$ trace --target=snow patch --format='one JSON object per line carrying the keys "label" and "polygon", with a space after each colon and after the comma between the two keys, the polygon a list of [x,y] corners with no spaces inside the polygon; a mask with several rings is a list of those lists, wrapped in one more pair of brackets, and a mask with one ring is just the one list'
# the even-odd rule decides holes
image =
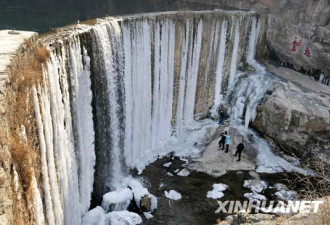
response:
{"label": "snow patch", "polygon": [[114,211],[109,213],[105,216],[105,220],[106,224],[117,225],[137,225],[142,223],[142,219],[138,214],[131,212],[124,210],[126,211]]}
{"label": "snow patch", "polygon": [[220,184],[215,184],[213,185],[213,189],[212,191],[208,191],[207,194],[207,198],[215,199],[219,199],[223,197],[224,195],[223,191],[227,190],[228,188],[228,186],[224,184],[218,183]]}
{"label": "snow patch", "polygon": [[162,166],[168,168],[172,165],[172,162],[167,162],[169,163],[166,163]]}
{"label": "snow patch", "polygon": [[145,212],[143,213],[145,217],[147,220],[153,218],[154,216],[150,213]]}
{"label": "snow patch", "polygon": [[103,208],[99,206],[97,206],[97,207],[87,212],[82,219],[82,225],[106,225],[105,222],[105,212]]}
{"label": "snow patch", "polygon": [[185,167],[184,169],[183,169],[179,172],[176,174],[179,176],[186,177],[190,175],[189,169],[188,171]]}
{"label": "snow patch", "polygon": [[173,200],[178,200],[182,198],[181,194],[173,190],[168,191],[170,192],[165,191],[164,193],[165,193],[166,198]]}
{"label": "snow patch", "polygon": [[133,193],[129,188],[125,188],[125,189],[117,191],[113,191],[105,194],[104,196],[103,194],[102,207],[106,212],[113,211],[117,211],[126,210],[130,203],[133,198]]}
{"label": "snow patch", "polygon": [[260,201],[264,201],[268,199],[263,195],[255,193],[245,193],[244,196],[245,197],[249,199],[251,201],[259,200]]}
{"label": "snow patch", "polygon": [[250,189],[255,193],[260,193],[268,188],[268,183],[264,181],[260,180],[245,180],[243,186]]}
{"label": "snow patch", "polygon": [[295,191],[285,190],[281,190],[277,192],[276,191],[275,195],[278,199],[286,201],[291,200],[295,200],[296,198],[297,193]]}

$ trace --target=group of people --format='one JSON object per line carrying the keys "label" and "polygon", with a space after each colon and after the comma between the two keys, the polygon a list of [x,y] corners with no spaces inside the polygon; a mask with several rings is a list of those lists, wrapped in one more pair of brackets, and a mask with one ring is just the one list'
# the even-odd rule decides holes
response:
{"label": "group of people", "polygon": [[[221,148],[221,150],[225,150],[225,153],[227,153],[229,152],[230,136],[228,132],[226,130],[225,132],[221,134],[221,137],[219,143],[219,148]],[[238,156],[238,160],[236,161],[240,161],[241,159],[241,154],[245,147],[244,144],[244,140],[242,139],[240,143],[237,145],[235,155],[234,155],[235,157]]]}
{"label": "group of people", "polygon": [[[221,137],[219,143],[219,148],[221,148],[221,150],[225,150],[225,153],[227,153],[229,152],[230,136],[228,131],[223,132],[225,133],[221,133]],[[241,154],[245,147],[244,144],[244,140],[242,139],[240,143],[237,145],[236,150],[235,157],[238,156],[238,160],[236,161],[240,161],[241,159]],[[219,114],[219,124],[223,124],[223,123],[226,118],[226,114],[221,110]]]}

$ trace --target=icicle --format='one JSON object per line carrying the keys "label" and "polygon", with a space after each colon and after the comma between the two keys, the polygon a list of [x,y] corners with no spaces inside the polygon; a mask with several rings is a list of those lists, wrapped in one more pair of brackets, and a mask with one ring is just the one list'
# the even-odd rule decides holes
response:
{"label": "icicle", "polygon": [[227,25],[227,21],[223,21],[221,27],[221,32],[219,48],[217,64],[216,73],[216,79],[214,95],[214,104],[211,110],[211,113],[214,117],[218,115],[217,110],[221,102],[222,98],[221,90],[223,75],[223,70],[225,58],[226,49],[226,45]]}
{"label": "icicle", "polygon": [[185,91],[186,81],[186,72],[188,56],[189,36],[189,20],[186,20],[186,25],[182,35],[183,37],[183,41],[181,53],[181,65],[180,72],[179,89],[178,102],[177,106],[176,123],[176,132],[178,136],[182,131],[184,124],[183,118],[184,102]]}
{"label": "icicle", "polygon": [[37,95],[37,91],[35,87],[34,86],[32,90],[33,92],[33,96],[35,112],[37,123],[39,139],[41,155],[41,170],[43,178],[43,189],[44,193],[45,205],[47,220],[48,224],[51,225],[55,224],[52,202],[50,191],[49,179],[48,174],[47,160],[46,155],[46,150],[47,152],[44,134],[44,130],[41,113],[40,111],[39,100]]}
{"label": "icicle", "polygon": [[[186,90],[185,97],[183,120],[185,125],[190,124],[194,119],[195,101],[197,82],[197,80],[199,65],[201,46],[202,39],[203,23],[201,19],[198,24],[197,30],[195,34],[192,31],[190,40],[191,41],[190,52],[190,60],[188,65]],[[196,37],[191,36],[193,35]]]}
{"label": "icicle", "polygon": [[237,62],[239,46],[239,19],[236,19],[235,28],[234,44],[233,49],[231,63],[230,68],[230,72],[228,84],[228,89],[229,91],[234,87],[235,83],[236,74],[237,70]]}
{"label": "icicle", "polygon": [[51,106],[52,104],[51,111],[54,137],[53,138],[54,146],[59,172],[61,191],[64,206],[65,224],[76,224],[81,222],[81,211],[79,197],[78,175],[72,130],[72,122],[70,104],[69,93],[67,81],[66,66],[66,60],[65,49],[62,47],[62,55],[57,57],[51,53],[50,60],[47,67],[47,77],[49,82]]}
{"label": "icicle", "polygon": [[92,102],[92,96],[90,76],[90,58],[88,57],[86,49],[81,50],[79,38],[72,40],[69,45],[70,61],[70,68],[71,84],[73,91],[72,95],[73,100],[74,120],[75,129],[77,130],[76,139],[77,146],[76,147],[78,155],[77,154],[79,169],[79,180],[80,200],[83,214],[88,211],[90,205],[91,195],[93,188],[95,159],[94,144],[94,135],[93,118],[91,102]]}

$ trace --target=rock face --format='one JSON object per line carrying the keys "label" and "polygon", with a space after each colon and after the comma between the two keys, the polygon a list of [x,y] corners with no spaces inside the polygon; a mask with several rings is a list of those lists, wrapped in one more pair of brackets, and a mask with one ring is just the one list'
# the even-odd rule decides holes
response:
{"label": "rock face", "polygon": [[[273,0],[253,0],[221,1],[211,0],[206,2],[211,2],[221,8],[230,8],[246,10],[254,10],[268,18],[268,25],[265,36],[261,36],[260,38],[266,37],[267,41],[268,55],[271,58],[275,56],[278,59],[285,65],[292,66],[297,70],[307,71],[318,79],[320,74],[324,74],[329,80],[330,74],[330,63],[329,65],[330,56],[329,52],[330,48],[330,2],[327,0],[317,0],[313,1],[307,0],[285,0],[281,1]],[[260,50],[264,50],[264,46],[260,47],[259,52],[259,59],[263,58],[265,52]],[[294,41],[301,43],[295,50],[293,44]]]}
{"label": "rock face", "polygon": [[326,140],[329,139],[329,123],[330,119],[329,115],[330,99],[328,94],[311,92],[302,89],[290,82],[286,85],[279,83],[275,84],[274,91],[270,96],[266,97],[258,109],[257,119],[251,124],[254,128],[268,136],[277,142],[284,151],[289,152],[293,152],[300,156],[304,156],[316,147],[311,145],[317,140],[318,145],[326,145]]}
{"label": "rock face", "polygon": [[[203,153],[202,157],[198,158],[193,158],[189,164],[189,169],[208,174],[215,177],[219,177],[225,174],[230,171],[238,171],[240,170],[251,171],[255,170],[256,164],[255,159],[257,154],[257,150],[249,143],[245,143],[245,149],[242,153],[241,161],[237,163],[237,157],[232,156],[235,154],[236,148],[242,138],[238,131],[234,128],[230,128],[229,132],[231,136],[231,144],[229,147],[229,153],[225,153],[225,151],[220,149],[218,145],[220,138],[217,138],[210,143],[207,147]],[[218,133],[222,132],[224,128],[222,126],[218,132]]]}

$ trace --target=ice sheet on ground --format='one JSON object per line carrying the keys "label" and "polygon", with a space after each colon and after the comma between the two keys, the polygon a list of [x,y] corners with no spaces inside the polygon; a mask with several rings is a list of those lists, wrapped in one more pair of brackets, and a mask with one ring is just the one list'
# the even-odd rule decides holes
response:
{"label": "ice sheet on ground", "polygon": [[166,198],[173,200],[178,200],[182,198],[181,194],[173,190],[168,191],[170,192],[165,191],[164,193],[165,193]]}
{"label": "ice sheet on ground", "polygon": [[213,184],[213,189],[212,191],[208,191],[207,194],[207,198],[215,199],[219,199],[223,197],[224,195],[223,191],[227,190],[228,188],[228,186],[224,184],[218,183],[220,184]]}
{"label": "ice sheet on ground", "polygon": [[169,168],[171,166],[172,162],[168,162],[168,163],[163,164],[163,167]]}
{"label": "ice sheet on ground", "polygon": [[268,183],[264,181],[260,180],[255,180],[255,179],[253,180],[245,180],[243,186],[250,189],[255,193],[260,193],[268,188]]}
{"label": "ice sheet on ground", "polygon": [[280,173],[285,171],[292,172],[296,172],[305,175],[314,175],[313,171],[309,171],[293,165],[293,164],[280,157],[275,154],[270,146],[267,141],[261,138],[252,130],[241,125],[235,126],[244,137],[246,141],[250,142],[249,139],[253,139],[252,143],[258,149],[257,162],[257,167],[256,172],[261,173]]}
{"label": "ice sheet on ground", "polygon": [[184,128],[181,133],[177,136],[173,135],[169,140],[165,142],[156,150],[146,150],[145,154],[139,158],[136,159],[134,165],[138,170],[139,174],[144,170],[145,166],[155,161],[158,157],[167,156],[170,152],[174,152],[175,156],[182,158],[187,159],[187,157],[198,157],[202,152],[206,144],[207,139],[209,136],[209,129],[213,128],[218,126],[217,122],[213,121],[209,119],[205,119],[200,121],[194,121],[188,126]]}
{"label": "ice sheet on ground", "polygon": [[255,193],[245,193],[244,196],[245,197],[249,199],[250,201],[257,200],[261,201],[266,200],[268,199],[263,195]]}
{"label": "ice sheet on ground", "polygon": [[176,174],[179,176],[186,177],[190,175],[190,173],[188,169],[185,168],[183,169],[179,172]]}
{"label": "ice sheet on ground", "polygon": [[106,213],[105,220],[106,224],[117,225],[137,225],[142,223],[142,218],[137,214],[126,210],[124,211],[114,211],[107,214]]}

